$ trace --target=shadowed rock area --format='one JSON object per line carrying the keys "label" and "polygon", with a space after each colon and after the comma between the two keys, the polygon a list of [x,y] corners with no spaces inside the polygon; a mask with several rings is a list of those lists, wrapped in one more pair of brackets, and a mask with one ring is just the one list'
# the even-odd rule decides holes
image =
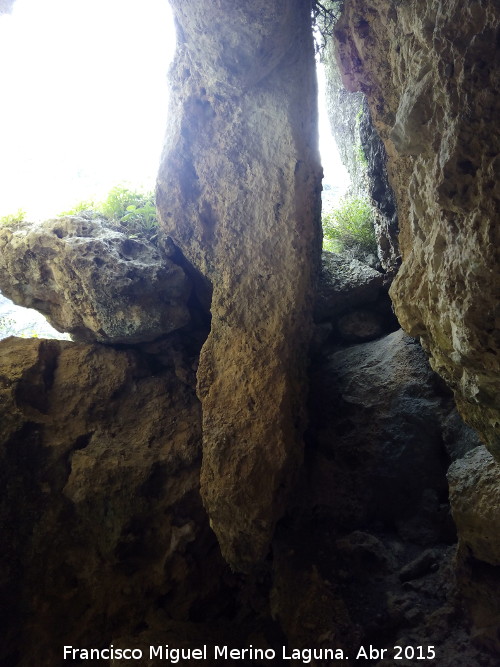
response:
{"label": "shadowed rock area", "polygon": [[[117,351],[104,346],[9,338],[1,342],[0,373],[2,503],[0,512],[4,546],[2,561],[2,665],[62,665],[62,644],[100,646],[118,627],[131,629],[145,620],[153,597],[169,596],[180,618],[189,600],[186,585],[184,550],[205,531],[206,550],[216,549],[198,494],[201,441],[199,405],[194,393],[195,358],[175,339],[163,346],[162,353],[152,357],[147,350]],[[197,597],[203,597],[201,580],[192,584]],[[201,569],[206,555],[199,554]]]}
{"label": "shadowed rock area", "polygon": [[[496,665],[496,659],[472,645],[453,579],[455,531],[449,510],[445,475],[450,456],[461,471],[481,449],[476,435],[458,419],[449,393],[429,367],[421,347],[400,330],[378,340],[317,356],[311,375],[310,421],[304,469],[271,544],[272,558],[262,562],[258,574],[235,576],[222,557],[199,494],[201,455],[201,412],[194,392],[199,340],[175,333],[159,342],[117,350],[109,346],[8,338],[0,343],[1,474],[4,491],[0,507],[4,545],[0,583],[3,603],[1,661],[7,667],[62,667],[62,646],[136,648],[145,654],[139,665],[159,664],[148,658],[149,646],[209,647],[208,664],[218,664],[212,646],[261,647],[275,652],[275,660],[247,660],[246,665],[286,665],[282,650],[342,650],[353,659],[361,645],[438,645],[437,665]],[[457,487],[467,519],[456,518],[466,546],[475,540],[464,523],[474,521],[467,494]],[[484,627],[486,584],[474,583],[473,603],[483,600],[478,612]],[[474,480],[482,475],[487,488],[494,478],[479,466],[472,482],[466,481],[471,493],[484,493]],[[94,664],[124,664],[128,661],[100,660]],[[488,517],[480,525],[488,535]]]}

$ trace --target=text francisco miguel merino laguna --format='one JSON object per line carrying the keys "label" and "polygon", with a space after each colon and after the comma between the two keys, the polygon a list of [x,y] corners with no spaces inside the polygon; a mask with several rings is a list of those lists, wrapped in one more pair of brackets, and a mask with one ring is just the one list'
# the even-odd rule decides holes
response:
{"label": "text francisco miguel merino laguna", "polygon": [[159,646],[150,646],[146,649],[115,648],[112,644],[108,648],[98,649],[79,649],[72,646],[64,646],[64,660],[108,660],[115,659],[135,661],[145,658],[163,660],[175,664],[182,660],[207,660],[207,658],[225,660],[272,660],[278,657],[284,660],[300,660],[306,664],[315,659],[334,659],[341,660],[346,658],[341,649],[289,649],[282,647],[281,655],[273,649],[269,648],[265,649],[255,648],[251,645],[247,648],[237,649],[217,645],[208,647],[204,645],[200,648],[174,648],[167,645]]}

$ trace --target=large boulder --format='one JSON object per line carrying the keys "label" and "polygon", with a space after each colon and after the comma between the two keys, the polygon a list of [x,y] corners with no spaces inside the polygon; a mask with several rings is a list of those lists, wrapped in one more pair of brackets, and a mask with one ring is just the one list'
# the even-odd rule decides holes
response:
{"label": "large boulder", "polygon": [[[311,414],[311,430],[317,452],[311,463],[316,481],[313,489],[314,503],[331,517],[335,526],[351,530],[369,525],[374,519],[390,526],[396,525],[401,536],[425,544],[438,540],[450,532],[449,513],[445,505],[447,492],[446,475],[448,456],[445,448],[451,439],[460,440],[462,449],[476,447],[480,442],[476,433],[462,423],[449,427],[456,413],[451,394],[430,367],[424,351],[417,342],[399,330],[378,340],[354,346],[331,354],[318,367],[312,379]],[[454,446],[450,443],[447,448],[452,452]]]}
{"label": "large boulder", "polygon": [[132,238],[112,227],[105,220],[68,216],[37,223],[22,223],[0,227],[0,290],[18,305],[34,308],[46,316],[51,325],[60,331],[70,333],[74,340],[91,342],[118,343],[134,343],[151,340],[185,326],[190,319],[187,303],[190,293],[190,283],[183,269],[161,253],[153,243],[137,236]]}
{"label": "large boulder", "polygon": [[467,547],[474,558],[494,566],[500,566],[500,467],[485,447],[478,447],[453,463],[448,472],[451,508],[461,544]]}
{"label": "large boulder", "polygon": [[500,201],[499,174],[500,61],[498,49],[493,49],[500,26],[498,1],[466,2],[459,0],[410,0],[406,2],[353,0],[347,4],[335,32],[344,83],[350,89],[366,93],[372,116],[388,155],[387,171],[396,196],[400,230],[400,241],[403,263],[390,291],[401,326],[412,336],[418,336],[431,358],[432,366],[454,390],[461,415],[480,432],[493,455],[500,460],[500,385],[498,309],[499,296]]}
{"label": "large boulder", "polygon": [[393,665],[393,646],[436,646],[436,664],[450,667],[483,664],[493,667],[499,661],[472,645],[458,597],[453,574],[456,535],[447,500],[446,471],[450,457],[456,458],[481,443],[477,435],[458,418],[451,393],[430,367],[426,355],[418,342],[399,331],[378,340],[338,351],[319,360],[311,379],[310,418],[304,472],[285,521],[280,523],[273,544],[273,568],[272,611],[296,646],[342,647],[350,657],[377,636],[378,648],[387,648],[388,659],[379,664]]}
{"label": "large boulder", "polygon": [[278,516],[283,513],[293,477],[302,459],[307,352],[312,332],[313,286],[319,266],[321,241],[320,212],[321,169],[317,144],[317,92],[309,4],[299,0],[256,0],[249,2],[190,0],[171,0],[179,32],[176,57],[172,69],[172,90],[167,141],[158,178],[157,199],[161,225],[201,277],[197,285],[199,300],[211,305],[212,329],[199,359],[198,390],[202,403],[204,448],[201,485],[204,501],[225,557],[236,570],[247,570],[265,558]]}
{"label": "large boulder", "polygon": [[451,508],[458,531],[459,545],[456,561],[457,578],[462,596],[466,601],[472,624],[472,636],[480,643],[496,653],[500,654],[500,636],[498,631],[500,624],[500,467],[484,446],[479,446],[457,461],[451,466],[448,473]]}
{"label": "large boulder", "polygon": [[323,250],[320,276],[316,296],[314,315],[317,322],[322,322],[354,308],[375,302],[383,291],[385,278],[383,274],[356,259]]}
{"label": "large boulder", "polygon": [[[2,600],[0,662],[4,665],[51,667],[62,663],[63,646],[108,646],[115,632],[132,633],[158,605],[174,619],[187,619],[190,610],[215,593],[227,568],[217,549],[199,493],[199,473],[201,453],[201,425],[199,404],[194,391],[194,357],[187,353],[175,338],[164,344],[161,355],[151,355],[149,349],[116,351],[108,346],[10,338],[0,342],[0,522],[3,542],[0,571],[0,596]],[[210,567],[210,577],[201,574]]]}

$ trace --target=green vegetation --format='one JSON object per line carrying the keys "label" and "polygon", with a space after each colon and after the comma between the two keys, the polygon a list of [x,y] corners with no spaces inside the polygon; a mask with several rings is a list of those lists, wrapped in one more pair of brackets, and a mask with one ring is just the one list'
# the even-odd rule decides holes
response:
{"label": "green vegetation", "polygon": [[17,212],[0,217],[0,225],[14,225],[24,221],[26,216],[26,212],[19,208]]}
{"label": "green vegetation", "polygon": [[362,166],[365,170],[368,166],[368,161],[363,147],[361,143],[360,142],[356,144],[355,149],[355,154],[357,162],[362,165]]}
{"label": "green vegetation", "polygon": [[324,215],[322,220],[324,239],[324,249],[339,253],[349,251],[362,254],[376,253],[377,247],[374,230],[372,207],[367,199],[352,197],[343,199],[335,209]]}
{"label": "green vegetation", "polygon": [[355,156],[358,163],[361,164],[365,170],[368,166],[368,161],[365,152],[364,148],[361,142],[360,130],[361,122],[363,116],[364,110],[364,105],[365,104],[361,103],[357,112],[355,120],[355,132],[357,139],[355,147]]}
{"label": "green vegetation", "polygon": [[101,202],[85,201],[78,204],[69,211],[65,211],[62,215],[91,215],[104,217],[113,223],[117,228],[126,233],[131,237],[144,236],[151,239],[156,235],[158,223],[154,196],[153,192],[142,192],[130,189],[124,186],[116,186],[110,191],[105,200]]}

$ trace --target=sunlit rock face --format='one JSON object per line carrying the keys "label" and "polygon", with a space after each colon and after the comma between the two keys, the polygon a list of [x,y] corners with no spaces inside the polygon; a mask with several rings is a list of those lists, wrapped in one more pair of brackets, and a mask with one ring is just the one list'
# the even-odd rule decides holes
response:
{"label": "sunlit rock face", "polygon": [[499,287],[500,202],[499,172],[500,133],[498,127],[500,107],[498,43],[500,18],[496,1],[464,3],[458,0],[434,2],[375,0],[369,4],[354,0],[350,1],[338,26],[336,35],[344,82],[351,90],[362,90],[367,95],[372,115],[389,157],[388,169],[397,200],[403,263],[391,291],[399,321],[407,332],[418,337],[430,355],[432,364],[454,390],[458,406],[465,419],[479,430],[493,455],[500,460],[499,409],[500,381],[498,311]]}
{"label": "sunlit rock face", "polygon": [[19,305],[35,309],[42,313],[58,331],[70,333],[74,340],[109,343],[136,343],[152,340],[189,324],[190,318],[187,302],[191,291],[191,284],[183,269],[166,256],[152,243],[145,238],[130,238],[124,233],[110,227],[105,220],[68,216],[39,223],[21,223],[0,229],[0,287],[3,293]]}
{"label": "sunlit rock face", "polygon": [[211,297],[212,330],[202,351],[198,376],[198,392],[202,402],[204,451],[201,481],[202,495],[226,560],[236,569],[245,570],[265,556],[276,521],[283,509],[293,472],[301,458],[307,348],[311,333],[312,289],[320,253],[319,200],[321,175],[316,144],[316,89],[309,3],[259,0],[248,3],[173,0],[172,5],[178,26],[178,50],[172,72],[172,104],[166,148],[158,181],[158,202],[162,226],[199,275],[198,296],[208,306]]}
{"label": "sunlit rock face", "polygon": [[359,92],[349,92],[342,83],[341,76],[334,52],[333,43],[329,42],[322,54],[322,59],[325,68],[326,82],[325,100],[330,127],[342,161],[349,174],[350,182],[349,192],[359,196],[367,196],[367,166],[364,158],[360,135],[360,122],[363,112],[364,96]]}

